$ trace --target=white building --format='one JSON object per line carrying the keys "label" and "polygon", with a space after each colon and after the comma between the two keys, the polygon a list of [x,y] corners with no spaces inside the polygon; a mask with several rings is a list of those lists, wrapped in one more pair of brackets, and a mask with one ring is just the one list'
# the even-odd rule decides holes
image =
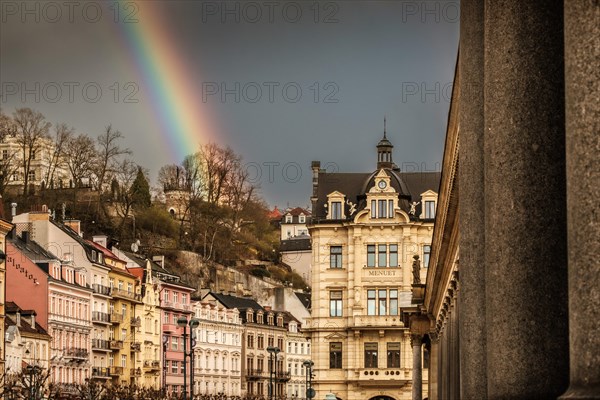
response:
{"label": "white building", "polygon": [[290,375],[290,380],[287,384],[287,399],[306,399],[306,386],[307,372],[305,362],[311,361],[311,342],[308,334],[302,331],[300,322],[291,319],[288,324],[286,362],[287,368]]}
{"label": "white building", "polygon": [[5,337],[6,351],[5,355],[6,359],[6,368],[8,374],[19,374],[22,370],[23,366],[34,366],[41,367],[44,371],[48,371],[50,366],[49,362],[50,346],[51,337],[41,325],[35,321],[36,313],[34,310],[22,310],[18,305],[13,302],[7,302],[6,307],[6,326]]}
{"label": "white building", "polygon": [[199,326],[195,329],[196,345],[194,349],[195,360],[194,369],[194,394],[208,394],[212,395],[223,394],[227,396],[241,396],[242,339],[243,333],[243,326],[239,316],[239,312],[236,308],[228,309],[216,302],[200,301],[193,304],[194,316],[200,321]]}

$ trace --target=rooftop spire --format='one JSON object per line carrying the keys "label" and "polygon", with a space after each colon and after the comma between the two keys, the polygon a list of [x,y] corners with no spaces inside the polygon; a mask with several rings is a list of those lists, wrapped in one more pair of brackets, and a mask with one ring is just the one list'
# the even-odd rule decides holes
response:
{"label": "rooftop spire", "polygon": [[386,139],[386,117],[384,114],[384,134],[383,138]]}

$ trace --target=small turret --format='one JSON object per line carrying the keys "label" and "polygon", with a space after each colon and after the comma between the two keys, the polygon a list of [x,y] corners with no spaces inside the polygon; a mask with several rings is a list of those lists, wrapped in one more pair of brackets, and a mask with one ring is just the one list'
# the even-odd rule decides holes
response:
{"label": "small turret", "polygon": [[377,145],[377,169],[386,168],[393,168],[394,164],[393,165],[392,154],[393,146],[387,138],[386,127],[386,118],[384,118],[384,134],[382,138]]}

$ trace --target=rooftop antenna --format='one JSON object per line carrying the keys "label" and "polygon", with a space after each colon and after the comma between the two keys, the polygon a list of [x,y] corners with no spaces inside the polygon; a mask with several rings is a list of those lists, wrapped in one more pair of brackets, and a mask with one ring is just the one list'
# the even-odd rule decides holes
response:
{"label": "rooftop antenna", "polygon": [[384,139],[386,139],[386,116],[384,116]]}

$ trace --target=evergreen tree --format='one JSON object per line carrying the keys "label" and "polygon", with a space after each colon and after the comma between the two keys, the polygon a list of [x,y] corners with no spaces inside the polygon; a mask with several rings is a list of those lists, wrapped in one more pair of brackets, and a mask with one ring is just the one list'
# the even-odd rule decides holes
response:
{"label": "evergreen tree", "polygon": [[141,209],[148,208],[151,204],[151,199],[150,188],[147,180],[141,168],[142,167],[138,167],[137,175],[130,189],[134,207]]}

